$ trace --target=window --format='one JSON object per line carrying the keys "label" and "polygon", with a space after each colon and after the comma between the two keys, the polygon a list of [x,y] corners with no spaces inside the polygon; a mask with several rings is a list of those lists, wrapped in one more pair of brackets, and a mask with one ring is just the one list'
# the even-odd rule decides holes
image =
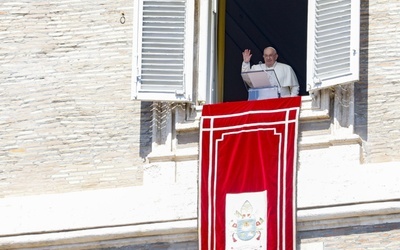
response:
{"label": "window", "polygon": [[[211,39],[204,38],[220,28],[209,13],[204,15],[204,12],[224,11],[226,10],[200,6],[202,16],[198,20],[199,41],[197,50],[200,52],[198,65],[195,70],[193,65],[194,43],[194,10],[195,0],[134,0],[134,7],[135,14],[133,48],[132,98],[137,100],[193,102],[193,92],[200,96],[208,96],[206,91],[218,89],[223,83],[214,82],[215,76],[215,65],[213,56],[204,56],[216,52],[216,43]],[[307,36],[296,35],[303,41],[295,43],[304,46],[304,55],[293,58],[308,58],[303,62],[299,59],[291,64],[298,69],[303,78],[302,83],[308,86],[302,87],[303,91],[312,91],[340,84],[353,82],[359,80],[359,41],[360,19],[360,0],[305,0],[308,7],[308,11],[297,12],[284,6],[290,1],[281,1],[273,2],[276,10],[287,9],[289,17],[299,15],[300,20],[308,19],[307,29],[299,27],[298,32]],[[245,22],[250,18],[263,17],[262,8],[250,9],[266,3],[264,0],[253,0],[251,6],[240,1],[236,2],[245,12],[249,10],[251,14],[245,18],[241,15],[232,15],[235,30],[238,31],[237,41],[249,44],[253,44],[242,38],[267,37],[272,44],[283,44],[287,39],[281,34],[274,38],[275,30],[288,31],[283,25],[267,34],[256,33],[263,31]],[[198,86],[193,87],[193,76],[195,72],[197,78],[204,76],[204,65],[211,65],[210,74],[214,74],[198,82]],[[234,85],[243,88],[241,79],[224,79],[230,83],[228,90],[235,91]],[[268,44],[268,41],[260,41],[253,46],[259,47],[263,44]],[[212,1],[222,6],[226,0]],[[218,50],[225,50],[228,45],[224,43]],[[233,45],[237,44],[234,36],[230,36]],[[234,63],[229,59],[225,57],[225,63]],[[240,55],[241,51],[237,51],[233,55]],[[236,51],[230,47],[228,51]],[[282,52],[280,58],[285,58]],[[220,25],[226,25],[223,21]]]}
{"label": "window", "polygon": [[357,81],[359,77],[359,44],[360,10],[360,0],[309,0],[308,5],[308,26],[307,57],[307,90],[310,91],[339,84]]}
{"label": "window", "polygon": [[132,88],[132,99],[141,100],[176,101],[188,102],[192,100],[193,53],[194,0],[134,0],[134,7],[135,15],[133,37]]}

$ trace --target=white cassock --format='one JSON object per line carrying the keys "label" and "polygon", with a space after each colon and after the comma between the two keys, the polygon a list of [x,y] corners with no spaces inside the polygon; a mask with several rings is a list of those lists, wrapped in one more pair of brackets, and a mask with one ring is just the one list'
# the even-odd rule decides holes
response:
{"label": "white cassock", "polygon": [[242,62],[242,72],[257,70],[274,69],[280,85],[281,87],[280,91],[281,97],[285,97],[296,96],[299,94],[299,84],[296,75],[291,66],[283,63],[277,62],[271,67],[268,67],[264,64],[255,64],[250,69],[250,63]]}

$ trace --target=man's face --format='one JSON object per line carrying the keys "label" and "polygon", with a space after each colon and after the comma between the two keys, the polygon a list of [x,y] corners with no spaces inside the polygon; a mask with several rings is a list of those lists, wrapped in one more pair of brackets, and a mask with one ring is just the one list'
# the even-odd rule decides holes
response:
{"label": "man's face", "polygon": [[266,49],[265,48],[263,56],[266,66],[271,67],[273,66],[276,61],[278,57],[277,53],[272,49],[268,49],[270,48]]}

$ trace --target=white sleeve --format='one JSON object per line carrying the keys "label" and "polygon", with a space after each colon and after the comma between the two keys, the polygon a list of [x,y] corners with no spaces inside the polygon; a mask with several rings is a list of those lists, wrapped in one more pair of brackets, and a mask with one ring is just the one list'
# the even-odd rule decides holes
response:
{"label": "white sleeve", "polygon": [[251,69],[250,64],[250,62],[247,62],[247,63],[243,61],[242,63],[242,67],[241,72],[246,72],[250,70]]}
{"label": "white sleeve", "polygon": [[295,86],[291,86],[290,96],[298,96],[299,92],[299,85],[293,85]]}
{"label": "white sleeve", "polygon": [[299,85],[297,77],[293,69],[290,66],[291,78],[291,94],[289,95],[294,96],[298,96],[299,92]]}

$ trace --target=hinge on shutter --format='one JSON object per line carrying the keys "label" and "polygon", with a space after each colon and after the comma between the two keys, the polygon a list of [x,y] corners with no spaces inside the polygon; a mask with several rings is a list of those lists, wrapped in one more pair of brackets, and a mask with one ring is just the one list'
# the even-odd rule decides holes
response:
{"label": "hinge on shutter", "polygon": [[322,83],[321,79],[316,76],[314,76],[313,81],[314,85],[317,85]]}
{"label": "hinge on shutter", "polygon": [[136,77],[136,81],[135,83],[136,89],[134,94],[134,98],[136,99],[138,98],[139,86],[139,85],[141,81],[141,77],[139,76]]}

